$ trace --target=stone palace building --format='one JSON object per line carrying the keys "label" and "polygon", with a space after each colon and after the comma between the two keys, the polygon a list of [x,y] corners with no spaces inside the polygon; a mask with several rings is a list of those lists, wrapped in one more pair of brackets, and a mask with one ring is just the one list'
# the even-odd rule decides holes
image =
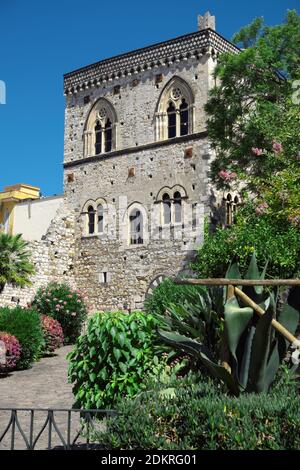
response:
{"label": "stone palace building", "polygon": [[[215,18],[208,13],[198,17],[198,31],[170,40],[101,61],[66,74],[64,78],[64,90],[66,98],[65,118],[64,179],[64,195],[56,198],[23,199],[14,205],[14,233],[22,231],[24,238],[30,240],[37,271],[31,287],[17,290],[8,285],[0,298],[2,303],[10,304],[16,300],[22,304],[30,301],[37,287],[53,280],[69,282],[85,294],[91,311],[142,308],[145,297],[165,276],[174,276],[187,272],[191,258],[203,239],[205,215],[210,215],[212,203],[219,199],[210,183],[210,166],[213,156],[207,136],[204,106],[214,82],[212,73],[219,55],[224,52],[237,53],[239,49],[215,31]],[[39,233],[32,234],[33,220],[44,220]],[[0,203],[5,204],[5,192],[0,194]],[[232,208],[236,201],[228,200],[227,205]]]}

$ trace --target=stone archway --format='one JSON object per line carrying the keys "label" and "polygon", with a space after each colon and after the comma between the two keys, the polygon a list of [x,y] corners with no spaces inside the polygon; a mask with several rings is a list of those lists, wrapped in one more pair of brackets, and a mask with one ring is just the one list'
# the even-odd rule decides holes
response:
{"label": "stone archway", "polygon": [[168,276],[167,276],[164,274],[159,274],[151,281],[146,292],[145,297],[146,298],[152,294],[154,289],[160,285]]}

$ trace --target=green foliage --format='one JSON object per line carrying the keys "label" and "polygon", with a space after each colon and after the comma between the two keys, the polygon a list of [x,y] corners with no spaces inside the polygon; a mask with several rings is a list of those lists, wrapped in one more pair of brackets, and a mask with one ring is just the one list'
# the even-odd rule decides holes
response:
{"label": "green foliage", "polygon": [[235,40],[249,47],[238,54],[223,54],[215,70],[216,86],[211,90],[206,109],[208,116],[208,132],[212,147],[216,150],[216,158],[212,165],[212,174],[213,180],[219,188],[232,188],[239,189],[239,183],[243,182],[244,192],[252,196],[259,213],[262,208],[280,223],[288,222],[300,228],[300,196],[298,191],[300,175],[300,109],[298,101],[294,99],[296,81],[300,76],[300,18],[296,11],[289,11],[285,22],[279,26],[265,27],[259,18],[235,36]]}
{"label": "green foliage", "polygon": [[246,394],[237,398],[227,396],[224,390],[215,383],[202,377],[188,376],[181,380],[176,379],[168,386],[175,391],[171,396],[162,392],[166,384],[158,384],[156,390],[147,393],[143,393],[133,400],[127,400],[117,406],[119,415],[107,421],[107,431],[97,433],[97,441],[107,449],[135,450],[140,449],[148,450],[152,449],[175,450],[297,450],[300,445],[300,396],[296,386],[282,381],[268,394]]}
{"label": "green foliage", "polygon": [[13,309],[7,308],[0,308],[0,331],[5,331],[15,336],[18,340],[21,346],[21,355],[17,362],[17,369],[26,369],[30,368],[35,360],[39,358],[44,342],[40,318],[39,314],[33,309],[24,309],[17,307]]}
{"label": "green foliage", "polygon": [[21,235],[11,235],[0,232],[0,292],[2,291],[6,283],[10,283],[22,287],[30,283],[30,277],[34,272],[34,268],[30,261],[30,253],[28,250],[28,243],[21,238]]}
{"label": "green foliage", "polygon": [[143,388],[146,374],[158,366],[158,359],[155,354],[154,342],[156,322],[153,316],[140,312],[134,312],[127,314],[120,312],[107,312],[103,313],[96,313],[89,321],[86,334],[78,338],[74,349],[68,356],[70,361],[69,378],[73,385],[73,391],[76,401],[74,406],[95,409],[112,408],[121,399],[126,396],[132,397]]}
{"label": "green foliage", "polygon": [[216,287],[207,288],[203,286],[182,285],[176,284],[168,278],[163,283],[158,286],[149,297],[146,302],[146,306],[148,313],[152,312],[154,316],[163,326],[167,330],[171,331],[175,329],[178,332],[203,343],[207,346],[217,348],[217,344],[219,343],[223,326],[221,318],[224,312],[223,303],[223,289]]}
{"label": "green foliage", "polygon": [[65,344],[73,344],[81,333],[82,326],[87,316],[87,311],[82,294],[78,291],[74,291],[65,283],[50,282],[45,288],[38,289],[33,302],[34,308],[41,314],[49,316],[59,321],[62,327],[65,339]]}
{"label": "green foliage", "polygon": [[251,207],[244,207],[239,213],[235,224],[225,229],[218,227],[213,235],[209,233],[208,227],[206,224],[204,244],[200,247],[192,268],[197,272],[198,277],[203,278],[209,278],[222,277],[227,270],[232,259],[238,260],[240,268],[242,274],[245,273],[251,257],[255,250],[259,267],[262,269],[267,259],[268,261],[268,274],[270,277],[286,279],[295,277],[300,274],[300,233],[298,229],[288,224],[277,224],[273,222],[269,216],[265,216],[257,217]]}
{"label": "green foliage", "polygon": [[[181,333],[182,328],[175,323],[169,324],[168,329],[158,331],[163,341],[177,349],[182,350],[194,356],[197,361],[201,361],[214,376],[222,380],[233,394],[237,395],[241,392],[267,392],[274,379],[280,364],[284,358],[289,344],[271,325],[272,320],[276,319],[294,335],[299,323],[299,308],[291,305],[291,299],[300,294],[299,290],[290,293],[285,304],[279,313],[276,308],[276,293],[264,292],[262,287],[243,286],[242,291],[261,307],[266,312],[259,318],[252,308],[245,305],[238,297],[234,296],[225,302],[224,312],[225,328],[224,341],[226,345],[226,349],[229,353],[228,357],[217,360],[215,355],[215,351],[211,351],[204,342]],[[258,269],[255,254],[253,254],[249,267],[245,276],[246,279],[263,279],[265,275],[265,270],[261,274]],[[237,264],[233,264],[228,271],[226,277],[230,279],[242,279]],[[222,359],[229,362],[230,370],[221,365]]]}

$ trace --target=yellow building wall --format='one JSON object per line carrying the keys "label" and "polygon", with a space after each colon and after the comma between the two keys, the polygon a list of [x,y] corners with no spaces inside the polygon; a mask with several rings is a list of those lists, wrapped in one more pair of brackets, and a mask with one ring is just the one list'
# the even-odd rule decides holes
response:
{"label": "yellow building wall", "polygon": [[0,192],[0,230],[10,234],[14,233],[13,232],[14,218],[14,208],[18,203],[27,199],[35,199],[39,198],[40,188],[24,184],[18,184],[14,185],[5,187],[3,192]]}

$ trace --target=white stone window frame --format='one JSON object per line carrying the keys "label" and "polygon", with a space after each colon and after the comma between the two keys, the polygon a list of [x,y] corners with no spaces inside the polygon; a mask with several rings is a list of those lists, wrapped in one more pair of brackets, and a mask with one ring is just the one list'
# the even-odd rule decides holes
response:
{"label": "white stone window frame", "polygon": [[[117,134],[118,124],[117,115],[114,107],[110,101],[102,97],[96,100],[92,105],[88,114],[84,128],[83,139],[84,157],[99,156],[113,151],[117,149]],[[107,153],[105,150],[105,125],[108,118],[111,123],[112,134],[111,149]],[[95,146],[96,142],[96,135],[95,128],[98,122],[100,123],[102,128],[101,133],[101,153],[96,154]]]}
{"label": "white stone window frame", "polygon": [[[187,193],[184,187],[180,185],[175,185],[172,187],[167,186],[162,188],[157,195],[156,199],[156,203],[160,204],[160,224],[162,228],[168,227],[172,226],[177,227],[184,225],[185,215],[186,210],[185,209],[186,200],[188,199]],[[164,194],[168,194],[170,199],[171,205],[171,219],[170,223],[165,223],[164,212],[164,203],[163,198]],[[175,213],[174,194],[178,191],[181,195],[181,222],[175,222]]]}
{"label": "white stone window frame", "polygon": [[[86,202],[82,210],[82,215],[84,220],[83,223],[83,231],[85,237],[93,237],[98,236],[102,237],[107,235],[108,231],[108,206],[106,200],[103,198],[99,198],[96,200],[91,199]],[[94,225],[95,229],[93,233],[89,233],[89,215],[88,208],[91,206],[94,210]],[[98,209],[99,205],[103,207],[103,231],[98,231]]]}
{"label": "white stone window frame", "polygon": [[[150,240],[149,229],[149,219],[147,210],[143,204],[137,201],[135,201],[128,206],[122,217],[121,222],[120,228],[123,244],[123,248],[130,249],[135,249],[142,248],[148,245]],[[143,244],[131,244],[131,231],[130,214],[135,210],[140,211],[142,216],[143,222],[142,232],[143,234]]]}
{"label": "white stone window frame", "polygon": [[[189,126],[187,135],[192,134],[195,127],[195,112],[194,95],[188,83],[180,77],[174,76],[166,85],[162,91],[157,104],[155,115],[155,141],[169,140],[168,133],[168,115],[167,110],[171,102],[174,105],[176,114],[176,136],[172,138],[181,137],[180,126],[180,107],[183,98],[188,105],[187,109],[189,118],[188,123]],[[179,92],[174,95],[174,91]]]}

